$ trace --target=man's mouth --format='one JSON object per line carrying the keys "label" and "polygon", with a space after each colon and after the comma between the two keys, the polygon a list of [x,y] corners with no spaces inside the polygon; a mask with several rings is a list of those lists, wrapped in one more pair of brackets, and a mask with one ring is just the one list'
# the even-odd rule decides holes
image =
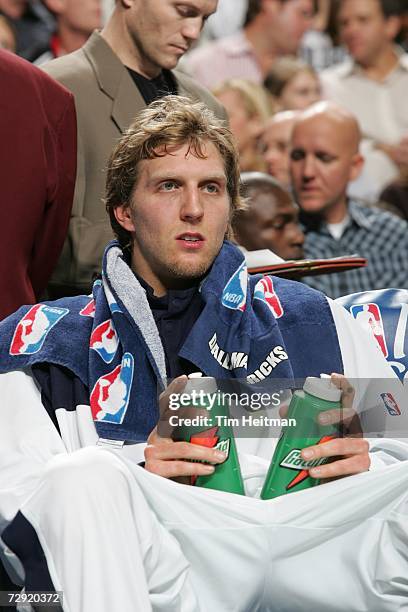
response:
{"label": "man's mouth", "polygon": [[202,247],[205,240],[203,236],[198,233],[194,233],[186,232],[176,237],[177,242],[179,242],[184,248],[193,249],[197,249]]}

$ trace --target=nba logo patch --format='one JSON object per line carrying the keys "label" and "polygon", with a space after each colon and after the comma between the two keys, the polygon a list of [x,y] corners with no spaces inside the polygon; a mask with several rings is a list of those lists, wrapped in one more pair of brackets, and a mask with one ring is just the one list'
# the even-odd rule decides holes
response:
{"label": "nba logo patch", "polygon": [[269,308],[273,314],[275,318],[280,318],[284,313],[282,305],[275,291],[272,278],[269,276],[265,276],[256,284],[254,292],[254,299],[258,299],[266,303]]}
{"label": "nba logo patch", "polygon": [[106,363],[111,363],[116,353],[119,341],[112,319],[108,319],[96,327],[93,331],[90,338],[90,348],[96,351]]}
{"label": "nba logo patch", "polygon": [[66,308],[51,307],[43,304],[37,304],[31,308],[19,322],[15,330],[10,347],[9,353],[12,355],[29,355],[37,353],[42,347],[47,336],[50,330],[70,311]]}
{"label": "nba logo patch", "polygon": [[94,299],[91,299],[88,303],[79,313],[82,316],[94,317],[95,315],[95,304]]}
{"label": "nba logo patch", "polygon": [[244,261],[229,280],[223,291],[222,298],[222,304],[229,309],[245,311],[246,302],[248,278],[246,265]]}
{"label": "nba logo patch", "polygon": [[380,395],[388,412],[391,416],[397,416],[401,415],[401,411],[399,407],[392,394],[390,393],[381,393]]}
{"label": "nba logo patch", "polygon": [[388,350],[386,345],[383,322],[380,310],[378,305],[374,303],[370,303],[368,304],[354,305],[350,307],[350,311],[354,318],[365,328],[371,333],[373,334],[385,358],[388,357]]}
{"label": "nba logo patch", "polygon": [[123,356],[120,364],[114,368],[111,372],[100,377],[95,384],[90,395],[90,402],[93,419],[98,421],[116,424],[122,424],[128,407],[131,388],[133,379],[134,363],[134,358],[130,353],[126,352]]}

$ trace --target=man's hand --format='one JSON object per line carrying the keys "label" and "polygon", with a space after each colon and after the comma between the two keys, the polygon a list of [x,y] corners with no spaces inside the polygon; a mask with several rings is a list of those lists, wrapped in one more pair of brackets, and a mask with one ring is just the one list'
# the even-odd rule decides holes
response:
{"label": "man's hand", "polygon": [[[203,461],[216,464],[221,463],[226,459],[226,454],[213,449],[183,441],[174,441],[169,437],[161,437],[155,428],[149,436],[145,453],[145,469],[166,478],[174,478],[186,483],[186,477],[212,474],[215,470],[214,466],[199,462]],[[161,420],[165,420],[169,412],[169,394],[178,394],[182,392],[187,382],[187,376],[181,376],[173,381],[161,395],[159,399]]]}
{"label": "man's hand", "polygon": [[363,439],[358,417],[352,407],[354,396],[354,390],[344,376],[337,374],[332,374],[331,381],[342,390],[342,408],[338,410],[331,410],[323,412],[319,415],[319,423],[324,425],[340,423],[349,437],[343,438],[337,438],[318,445],[311,446],[302,450],[301,454],[303,459],[308,461],[328,457],[338,457],[336,461],[310,469],[309,474],[312,478],[327,479],[336,478],[367,471],[370,465],[369,450],[369,443]]}

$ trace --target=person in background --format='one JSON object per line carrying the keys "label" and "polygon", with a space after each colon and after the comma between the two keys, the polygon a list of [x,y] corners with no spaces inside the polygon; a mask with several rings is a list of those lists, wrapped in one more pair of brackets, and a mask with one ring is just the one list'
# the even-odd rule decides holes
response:
{"label": "person in background", "polygon": [[358,121],[351,112],[331,102],[320,102],[302,112],[297,119],[293,128],[290,155],[290,167],[295,197],[302,211],[300,217],[305,229],[305,258],[316,259],[356,254],[369,260],[367,267],[335,274],[304,278],[304,282],[334,298],[358,292],[391,287],[408,288],[407,264],[408,258],[408,224],[394,215],[374,207],[367,207],[347,197],[348,183],[358,177],[365,162],[358,148],[361,136]]}
{"label": "person in background", "polygon": [[17,44],[15,27],[10,19],[4,14],[0,12],[0,48],[2,48],[13,53],[16,53]]}
{"label": "person in background", "polygon": [[28,62],[4,50],[0,50],[0,81],[1,95],[0,134],[1,197],[3,204],[0,210],[0,320],[23,304],[31,304],[40,299],[58,259],[67,231],[74,191],[76,164],[76,123],[73,96],[59,84]]}
{"label": "person in background", "polygon": [[114,9],[102,32],[94,32],[81,49],[45,64],[43,69],[74,93],[78,124],[78,166],[74,202],[68,236],[58,265],[49,287],[50,297],[72,294],[89,293],[94,275],[99,271],[105,243],[112,238],[112,231],[102,201],[104,190],[104,171],[112,148],[122,133],[126,131],[138,111],[155,99],[169,93],[187,95],[194,99],[201,99],[222,118],[227,118],[224,109],[210,93],[183,73],[174,70],[179,60],[190,46],[199,38],[205,19],[216,10],[218,0],[194,0],[194,3],[180,4],[170,0],[116,0]]}
{"label": "person in background", "polygon": [[42,49],[38,51],[38,56],[34,60],[35,64],[40,65],[57,57],[65,55],[82,47],[85,43],[93,31],[100,28],[102,24],[101,17],[101,0],[53,0],[43,0],[45,5],[55,18],[56,28],[48,44]]}
{"label": "person in background", "polygon": [[16,53],[30,61],[35,57],[39,46],[44,46],[47,42],[52,34],[54,26],[54,20],[49,12],[43,4],[41,0],[0,0],[0,10],[12,23],[16,31]]}
{"label": "person in background", "polygon": [[269,174],[280,182],[287,190],[291,190],[290,165],[290,160],[289,158],[291,137],[294,124],[299,113],[298,111],[283,111],[275,114],[266,122],[260,135],[258,147],[266,163],[266,169]]}
{"label": "person in background", "polygon": [[243,78],[262,84],[269,71],[278,57],[297,53],[303,34],[311,25],[313,14],[313,0],[249,0],[245,22],[242,30],[235,34],[210,43],[200,48],[193,50],[185,60],[185,67],[199,82],[211,89],[229,78]]}
{"label": "person in background", "polygon": [[269,175],[258,172],[241,173],[241,195],[246,200],[247,208],[236,212],[233,218],[232,225],[235,241],[247,250],[269,249],[284,260],[303,259],[303,251],[304,235],[298,220],[299,210],[288,191]]}
{"label": "person in background", "polygon": [[264,160],[259,153],[257,144],[260,133],[265,122],[271,114],[271,108],[267,94],[261,86],[243,79],[230,79],[211,91],[224,107],[228,115],[230,128],[235,139],[239,154],[240,167],[242,171],[264,170],[265,166]]}
{"label": "person in background", "polygon": [[393,43],[402,26],[402,15],[406,10],[405,3],[400,0],[341,0],[338,15],[338,24],[341,38],[352,58],[321,73],[323,92],[325,97],[347,108],[357,116],[363,135],[362,152],[366,160],[364,169],[358,182],[351,184],[349,188],[350,196],[363,198],[372,203],[377,201],[383,188],[400,175],[401,168],[408,165],[408,107],[406,103],[406,96],[408,89],[408,54]]}
{"label": "person in background", "polygon": [[301,60],[294,57],[287,57],[277,58],[265,79],[264,84],[266,88],[271,95],[277,110],[302,110],[321,99],[321,89],[319,79],[314,69]]}

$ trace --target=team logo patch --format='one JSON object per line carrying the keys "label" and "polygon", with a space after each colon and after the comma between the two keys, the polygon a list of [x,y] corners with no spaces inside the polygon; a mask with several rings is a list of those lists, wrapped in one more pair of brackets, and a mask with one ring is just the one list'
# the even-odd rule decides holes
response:
{"label": "team logo patch", "polygon": [[266,303],[270,310],[273,314],[275,318],[280,318],[284,313],[284,311],[280,300],[275,291],[272,278],[268,276],[265,276],[256,284],[254,292],[254,299],[258,299]]}
{"label": "team logo patch", "polygon": [[95,315],[95,304],[94,299],[91,299],[88,303],[79,313],[82,316],[94,317]]}
{"label": "team logo patch", "polygon": [[96,327],[93,331],[90,338],[90,348],[96,351],[106,363],[111,363],[116,353],[119,344],[119,340],[112,320],[108,319]]}
{"label": "team logo patch", "polygon": [[134,365],[134,358],[130,353],[126,352],[123,356],[120,364],[114,368],[111,372],[100,377],[95,384],[90,396],[90,401],[92,413],[94,420],[104,422],[118,424],[122,424],[128,407],[131,388],[133,379]]}
{"label": "team logo patch", "polygon": [[350,311],[354,318],[362,324],[369,332],[373,334],[385,358],[388,357],[388,351],[386,343],[383,322],[379,306],[373,302],[368,304],[364,304],[351,306]]}
{"label": "team logo patch", "polygon": [[64,308],[52,307],[41,304],[37,304],[31,308],[19,322],[15,330],[11,343],[9,351],[11,355],[29,355],[37,353],[42,347],[47,336],[50,331],[70,310]]}
{"label": "team logo patch", "polygon": [[222,298],[222,304],[229,309],[245,311],[246,306],[246,302],[248,278],[246,263],[244,261],[229,280],[223,291]]}
{"label": "team logo patch", "polygon": [[401,411],[399,407],[392,394],[390,393],[380,393],[381,397],[388,412],[391,416],[397,416],[401,415]]}

